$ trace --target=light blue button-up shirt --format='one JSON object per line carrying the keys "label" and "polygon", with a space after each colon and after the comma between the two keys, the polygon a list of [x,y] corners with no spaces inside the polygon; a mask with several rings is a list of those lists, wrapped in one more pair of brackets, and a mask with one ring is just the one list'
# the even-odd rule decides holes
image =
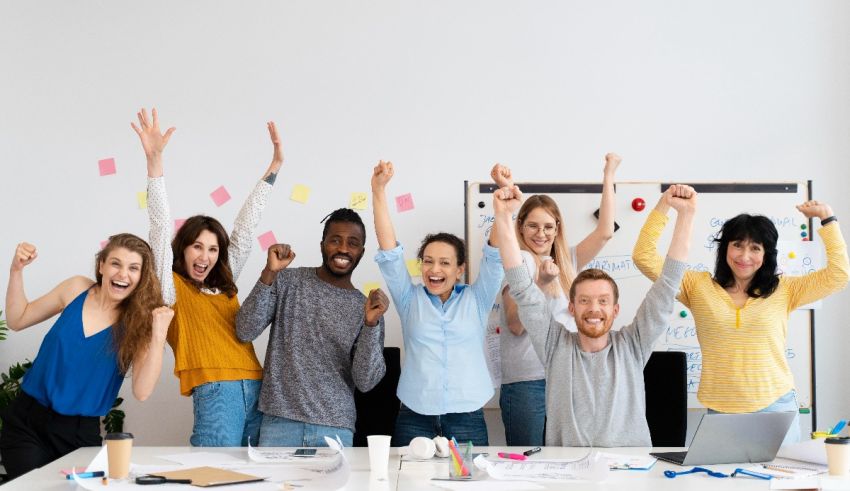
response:
{"label": "light blue button-up shirt", "polygon": [[456,284],[445,304],[437,296],[430,294],[424,286],[413,284],[405,263],[402,245],[397,245],[394,249],[378,252],[375,259],[379,266],[401,320],[405,351],[405,355],[397,392],[399,399],[408,407],[417,413],[427,415],[470,412],[480,409],[494,394],[484,355],[484,340],[487,318],[499,292],[504,273],[498,249],[485,244],[478,277],[472,285]]}

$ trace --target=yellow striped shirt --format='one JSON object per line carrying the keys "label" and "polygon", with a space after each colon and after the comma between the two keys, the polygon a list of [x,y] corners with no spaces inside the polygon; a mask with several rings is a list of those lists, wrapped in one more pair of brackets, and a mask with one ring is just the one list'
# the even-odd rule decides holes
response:
{"label": "yellow striped shirt", "polygon": [[[687,272],[683,278],[678,299],[691,310],[695,322],[697,336],[702,353],[702,369],[698,398],[704,406],[722,412],[734,413],[753,412],[765,408],[794,387],[794,381],[785,356],[788,321],[789,314],[798,307],[820,299],[843,288],[847,283],[850,269],[846,245],[837,222],[832,222],[818,230],[825,245],[827,258],[827,267],[805,276],[782,276],[775,292],[767,298],[749,298],[742,309],[737,308],[728,293],[714,281],[709,272]],[[657,252],[657,243],[667,222],[667,216],[653,209],[641,231],[633,252],[633,261],[643,274],[654,281],[660,273],[663,259]]]}

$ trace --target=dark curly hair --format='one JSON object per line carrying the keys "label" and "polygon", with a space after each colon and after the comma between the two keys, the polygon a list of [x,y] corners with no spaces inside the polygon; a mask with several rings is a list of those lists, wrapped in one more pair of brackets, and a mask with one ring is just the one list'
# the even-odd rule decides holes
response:
{"label": "dark curly hair", "polygon": [[348,208],[340,208],[335,210],[322,219],[324,226],[322,237],[322,241],[324,242],[331,223],[338,222],[346,222],[355,224],[360,228],[363,234],[363,242],[365,245],[366,239],[366,235],[365,226],[359,214],[353,210]]}
{"label": "dark curly hair", "polygon": [[457,257],[457,262],[458,266],[464,265],[466,260],[465,253],[465,248],[463,240],[453,234],[444,232],[441,232],[427,235],[423,240],[418,251],[417,256],[420,261],[423,260],[425,248],[430,244],[434,242],[442,242],[452,246],[455,250]]}
{"label": "dark curly hair", "polygon": [[759,215],[741,214],[730,219],[724,223],[714,242],[718,244],[714,276],[714,280],[722,287],[727,288],[734,285],[735,279],[727,260],[728,247],[731,242],[748,240],[755,243],[761,244],[764,250],[764,256],[762,265],[755,273],[747,291],[748,297],[759,298],[767,298],[775,291],[779,283],[779,276],[776,272],[777,266],[777,250],[778,232],[774,224],[769,218]]}

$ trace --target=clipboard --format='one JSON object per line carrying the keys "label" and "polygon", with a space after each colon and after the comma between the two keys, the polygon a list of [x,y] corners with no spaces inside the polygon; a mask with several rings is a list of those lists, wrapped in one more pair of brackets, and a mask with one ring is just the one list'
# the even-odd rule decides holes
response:
{"label": "clipboard", "polygon": [[192,486],[205,487],[242,483],[256,482],[265,480],[268,477],[260,477],[252,475],[214,467],[205,466],[175,471],[155,473],[149,475],[156,476],[161,476],[167,479],[190,479]]}

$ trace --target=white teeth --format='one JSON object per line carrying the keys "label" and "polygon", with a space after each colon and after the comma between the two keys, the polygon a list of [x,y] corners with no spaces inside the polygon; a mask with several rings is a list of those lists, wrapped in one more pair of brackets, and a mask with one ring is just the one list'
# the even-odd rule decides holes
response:
{"label": "white teeth", "polygon": [[442,281],[444,278],[429,276],[429,280],[433,282]]}

